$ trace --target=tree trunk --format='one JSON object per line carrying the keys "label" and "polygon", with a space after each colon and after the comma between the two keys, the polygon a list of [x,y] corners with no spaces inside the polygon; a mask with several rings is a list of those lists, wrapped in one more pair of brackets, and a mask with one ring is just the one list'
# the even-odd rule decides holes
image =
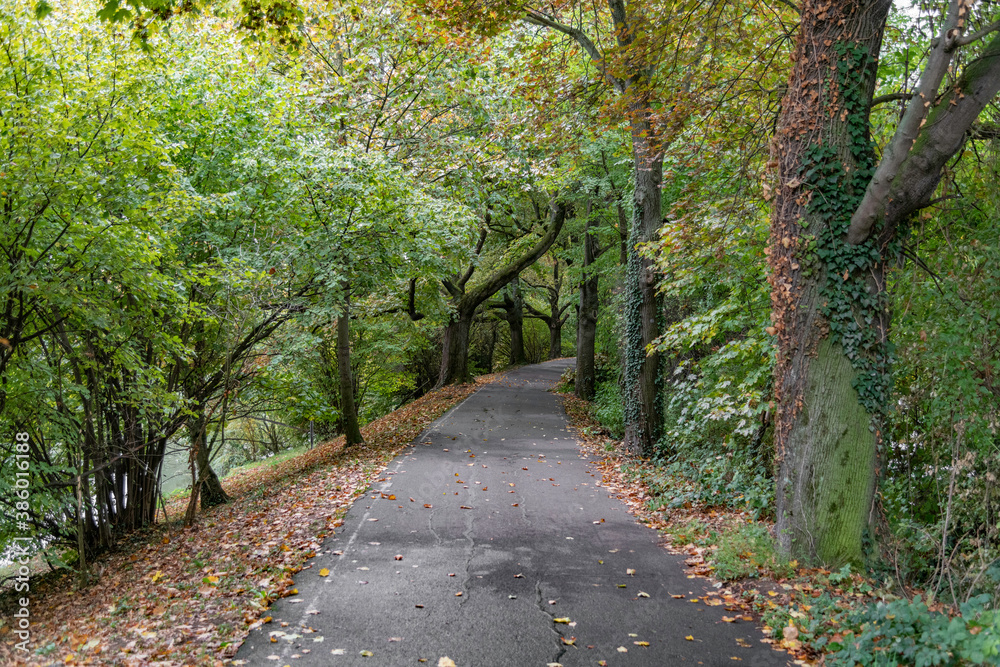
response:
{"label": "tree trunk", "polygon": [[350,352],[350,328],[349,286],[344,283],[344,310],[337,322],[337,354],[340,397],[341,395],[341,420],[345,436],[345,446],[357,445],[364,442],[359,426],[357,409],[355,401]]}
{"label": "tree trunk", "polygon": [[849,221],[871,177],[875,157],[869,136],[869,113],[883,28],[892,0],[870,0],[822,5],[805,3],[794,67],[771,157],[778,166],[778,187],[773,205],[770,247],[773,323],[779,341],[775,379],[775,440],[779,469],[776,492],[778,540],[785,550],[796,557],[833,566],[864,561],[863,541],[873,512],[879,420],[888,390],[884,351],[887,317],[884,301],[884,246],[843,244]]}
{"label": "tree trunk", "polygon": [[469,335],[474,313],[474,309],[470,312],[460,311],[456,313],[451,323],[446,327],[443,338],[443,351],[438,386],[439,387],[449,384],[466,384],[470,379],[468,368],[468,357]]}
{"label": "tree trunk", "polygon": [[[191,446],[195,453],[195,458],[198,481],[191,493],[199,493],[202,508],[208,508],[229,502],[229,498],[224,490],[218,477],[210,465],[210,453],[207,436],[207,421],[204,405],[199,403],[196,408],[196,416],[189,418],[188,429]],[[137,488],[133,487],[133,492],[137,492]]]}
{"label": "tree trunk", "polygon": [[475,288],[464,294],[453,284],[445,283],[456,305],[456,311],[452,321],[445,330],[442,342],[443,350],[440,374],[436,388],[453,383],[463,383],[469,381],[468,362],[469,332],[474,314],[479,305],[491,297],[520,274],[526,267],[538,260],[552,245],[561,232],[566,216],[566,205],[552,200],[550,204],[549,223],[541,238],[534,245],[512,261],[499,269]]}
{"label": "tree trunk", "polygon": [[210,452],[206,444],[206,439],[203,432],[201,445],[198,449],[196,458],[201,486],[201,505],[203,509],[223,504],[229,502],[229,497],[224,490],[218,477],[210,465]]}
{"label": "tree trunk", "polygon": [[516,276],[509,285],[512,305],[506,314],[510,332],[510,365],[516,365],[526,364],[523,330],[523,300],[519,285],[519,280]]}
{"label": "tree trunk", "polygon": [[598,254],[597,240],[594,234],[598,225],[597,220],[588,218],[584,239],[583,276],[580,286],[580,303],[578,315],[575,392],[576,396],[585,400],[592,400],[595,394],[595,346],[599,307],[598,290],[598,276],[592,266]]}
{"label": "tree trunk", "polygon": [[661,299],[656,290],[655,271],[652,261],[639,255],[638,245],[653,240],[662,222],[661,207],[662,156],[646,137],[651,135],[647,100],[639,100],[633,107],[632,132],[635,182],[634,209],[627,252],[628,259],[625,281],[626,291],[623,394],[625,406],[625,429],[623,447],[631,454],[650,456],[662,431],[663,394],[658,390],[660,382],[660,355],[654,352],[647,354],[647,347],[660,333]]}
{"label": "tree trunk", "polygon": [[557,359],[562,357],[562,319],[557,315],[548,321],[549,326],[550,342],[549,346],[548,359]]}

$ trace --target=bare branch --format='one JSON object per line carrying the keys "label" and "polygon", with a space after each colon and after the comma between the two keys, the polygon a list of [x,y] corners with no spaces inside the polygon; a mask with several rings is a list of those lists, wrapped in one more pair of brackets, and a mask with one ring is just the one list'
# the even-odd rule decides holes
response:
{"label": "bare branch", "polygon": [[900,100],[908,100],[913,97],[913,93],[900,92],[878,96],[872,99],[871,107],[874,107],[884,103]]}
{"label": "bare branch", "polygon": [[594,42],[581,30],[561,23],[544,13],[535,9],[527,8],[524,20],[529,23],[558,31],[574,39],[587,53],[594,64],[608,83],[619,93],[624,92],[625,88],[624,82],[611,74],[607,69],[604,56]]}

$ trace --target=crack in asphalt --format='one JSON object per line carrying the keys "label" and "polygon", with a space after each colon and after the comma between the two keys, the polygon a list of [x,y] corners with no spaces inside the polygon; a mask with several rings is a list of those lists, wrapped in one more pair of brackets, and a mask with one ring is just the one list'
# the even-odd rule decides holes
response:
{"label": "crack in asphalt", "polygon": [[474,514],[470,513],[466,521],[467,525],[466,530],[462,535],[470,542],[467,551],[467,555],[465,571],[465,576],[461,588],[463,595],[459,602],[460,609],[464,605],[469,597],[469,583],[471,580],[471,568],[475,553],[476,546],[473,529],[474,519]]}
{"label": "crack in asphalt", "polygon": [[544,596],[541,588],[542,580],[536,580],[536,605],[541,613],[548,619],[550,629],[556,636],[557,651],[551,662],[558,663],[560,659],[566,652],[566,646],[563,642],[564,636],[555,623],[555,615],[546,610],[542,602]]}

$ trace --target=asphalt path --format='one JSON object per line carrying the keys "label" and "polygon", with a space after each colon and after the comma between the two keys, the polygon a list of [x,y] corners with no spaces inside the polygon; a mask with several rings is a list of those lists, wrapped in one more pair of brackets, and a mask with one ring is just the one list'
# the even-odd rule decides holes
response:
{"label": "asphalt path", "polygon": [[249,665],[448,665],[447,657],[459,667],[518,667],[560,665],[787,665],[787,656],[760,642],[763,635],[752,622],[723,623],[724,606],[710,607],[695,599],[712,589],[710,581],[686,576],[682,558],[665,551],[656,532],[635,522],[622,502],[600,486],[600,473],[579,450],[558,398],[548,391],[572,360],[559,360],[521,368],[486,386],[441,418],[388,467],[383,479],[352,507],[339,531],[326,539],[317,555],[295,579],[298,595],[277,601],[269,613],[274,620],[251,632],[235,659]]}

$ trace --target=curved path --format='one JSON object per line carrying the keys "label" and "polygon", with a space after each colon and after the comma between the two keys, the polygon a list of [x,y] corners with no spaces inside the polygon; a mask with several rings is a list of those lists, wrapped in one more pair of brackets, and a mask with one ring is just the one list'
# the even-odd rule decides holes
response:
{"label": "curved path", "polygon": [[761,633],[751,622],[723,623],[724,608],[688,602],[708,590],[706,580],[686,578],[682,558],[665,552],[655,531],[637,524],[621,502],[610,497],[567,426],[559,399],[547,391],[573,361],[559,360],[518,369],[483,388],[445,415],[387,468],[385,479],[354,504],[337,534],[327,539],[311,566],[295,576],[299,595],[278,601],[270,612],[275,620],[252,632],[239,651],[235,664],[270,665],[447,665],[446,656],[460,667],[518,667],[560,665],[787,665],[785,656],[760,643]]}

